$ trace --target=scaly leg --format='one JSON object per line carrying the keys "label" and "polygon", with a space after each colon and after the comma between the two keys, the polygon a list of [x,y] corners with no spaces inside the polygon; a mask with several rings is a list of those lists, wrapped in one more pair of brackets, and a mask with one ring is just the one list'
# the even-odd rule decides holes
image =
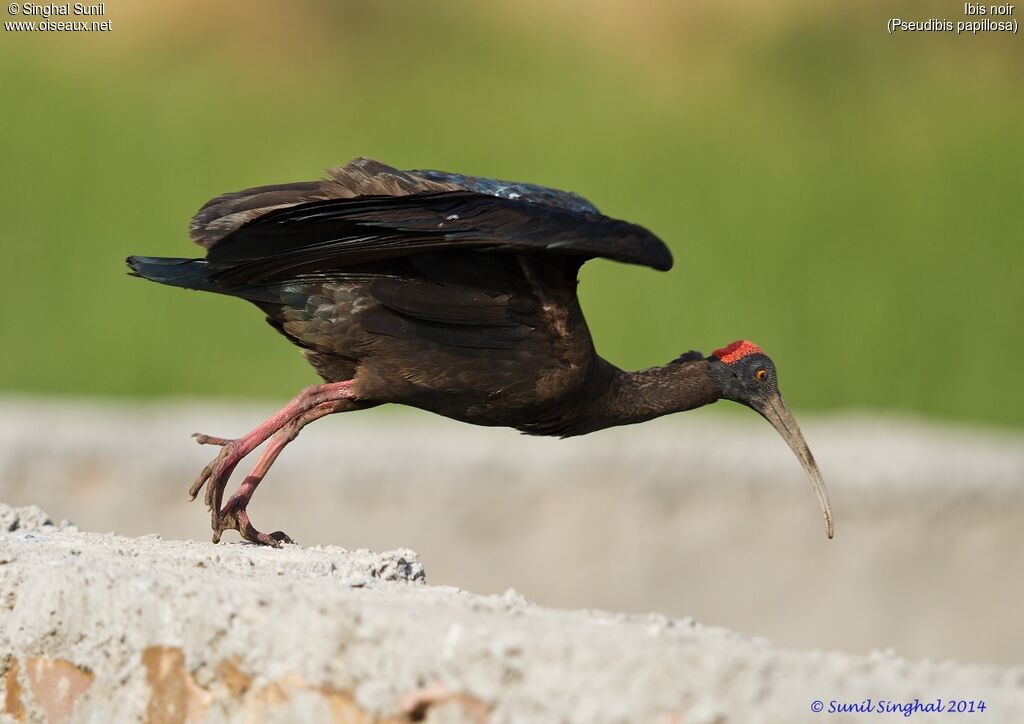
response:
{"label": "scaly leg", "polygon": [[[332,411],[356,408],[352,380],[312,386],[305,389],[276,414],[239,439],[220,438],[197,433],[193,436],[201,444],[211,444],[223,446],[220,453],[205,467],[188,491],[193,500],[206,484],[205,502],[211,511],[214,531],[218,530],[223,492],[229,478],[237,464],[257,447],[297,418],[325,403],[339,403]],[[269,468],[280,449],[265,464]],[[215,534],[215,541],[220,535]]]}
{"label": "scaly leg", "polygon": [[335,413],[352,409],[351,403],[347,401],[333,401],[323,403],[291,420],[275,433],[255,465],[236,491],[213,519],[213,542],[217,543],[225,530],[233,529],[238,531],[244,539],[252,542],[279,547],[282,542],[293,543],[292,539],[280,530],[270,534],[260,532],[251,523],[246,508],[254,492],[286,445],[296,438],[303,427],[319,418]]}

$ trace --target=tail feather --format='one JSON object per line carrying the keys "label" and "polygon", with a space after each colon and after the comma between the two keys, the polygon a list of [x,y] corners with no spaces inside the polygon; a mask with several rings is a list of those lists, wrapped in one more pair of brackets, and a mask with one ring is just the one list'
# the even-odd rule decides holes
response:
{"label": "tail feather", "polygon": [[196,259],[137,256],[131,256],[126,259],[131,275],[164,284],[189,289],[211,292],[241,298],[252,302],[260,306],[267,304],[280,305],[282,300],[280,287],[273,285],[234,285],[215,282],[211,279],[212,271],[205,259]]}
{"label": "tail feather", "polygon": [[190,289],[224,293],[225,290],[210,281],[207,261],[200,259],[170,258],[162,257],[131,256],[126,259],[132,275],[160,283]]}

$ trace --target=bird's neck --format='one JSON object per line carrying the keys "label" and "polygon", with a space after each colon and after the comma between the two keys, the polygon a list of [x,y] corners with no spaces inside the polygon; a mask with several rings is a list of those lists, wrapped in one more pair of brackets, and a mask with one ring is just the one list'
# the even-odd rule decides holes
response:
{"label": "bird's neck", "polygon": [[694,409],[714,402],[720,398],[718,387],[711,378],[707,359],[680,359],[663,366],[636,371],[621,370],[606,362],[597,377],[597,383],[590,400],[587,418],[590,424],[588,432],[614,426],[632,424],[649,420],[671,413]]}

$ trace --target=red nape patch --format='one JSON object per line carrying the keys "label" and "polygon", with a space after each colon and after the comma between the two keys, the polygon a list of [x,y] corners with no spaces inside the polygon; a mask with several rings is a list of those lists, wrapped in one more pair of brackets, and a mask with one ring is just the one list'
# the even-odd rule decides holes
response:
{"label": "red nape patch", "polygon": [[739,340],[730,344],[725,347],[714,351],[712,354],[725,364],[732,364],[752,354],[763,354],[763,351],[755,344],[747,340]]}

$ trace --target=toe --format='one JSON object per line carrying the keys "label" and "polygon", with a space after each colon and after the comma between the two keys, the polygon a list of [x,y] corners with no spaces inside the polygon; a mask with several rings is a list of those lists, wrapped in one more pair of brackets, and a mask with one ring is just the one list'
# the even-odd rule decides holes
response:
{"label": "toe", "polygon": [[289,536],[282,531],[276,531],[270,534],[264,533],[256,529],[248,520],[247,514],[245,524],[239,526],[239,531],[244,539],[253,543],[270,546],[276,548],[281,548],[284,543],[290,544],[294,542]]}
{"label": "toe", "polygon": [[196,440],[198,444],[204,445],[208,444],[211,445],[226,446],[235,440],[208,435],[201,433],[193,433],[192,437]]}
{"label": "toe", "polygon": [[253,530],[251,535],[245,535],[246,539],[252,542],[277,548],[281,548],[284,543],[292,544],[293,540],[286,534],[282,531],[276,531],[270,534],[263,533],[259,531]]}
{"label": "toe", "polygon": [[188,493],[190,497],[190,500],[195,500],[198,494],[209,479],[214,465],[211,463],[204,468],[189,489]]}

